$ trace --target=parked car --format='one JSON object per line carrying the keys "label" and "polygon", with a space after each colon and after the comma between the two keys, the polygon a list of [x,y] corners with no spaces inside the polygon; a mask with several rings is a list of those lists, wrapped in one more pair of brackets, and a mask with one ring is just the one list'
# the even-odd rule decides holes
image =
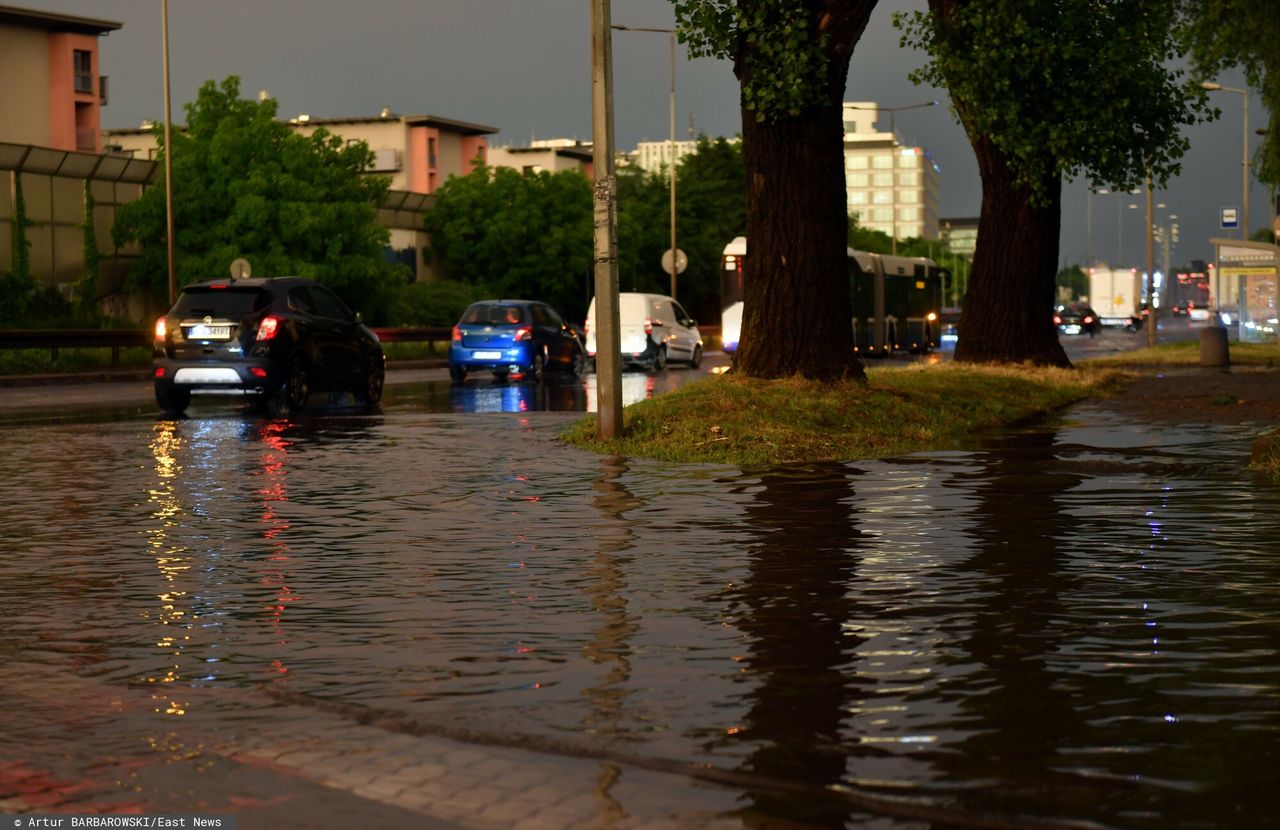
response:
{"label": "parked car", "polygon": [[563,370],[576,377],[585,370],[586,359],[583,345],[576,330],[552,307],[542,302],[515,299],[484,301],[471,304],[453,328],[449,356],[450,375],[456,383],[465,382],[468,373],[483,370],[492,372],[496,379],[505,380],[511,376],[527,377],[541,384],[547,370]]}
{"label": "parked car", "polygon": [[[624,366],[637,366],[654,371],[662,371],[669,362],[681,362],[695,369],[700,365],[703,352],[703,341],[695,322],[673,298],[663,295],[627,292],[619,294],[619,308],[621,353]],[[589,308],[585,327],[587,332],[586,353],[594,359],[596,353],[596,302],[594,297]]]}
{"label": "parked car", "polygon": [[153,369],[155,396],[160,407],[172,415],[185,412],[193,395],[241,396],[264,406],[275,416],[303,411],[312,391],[352,392],[358,401],[372,405],[381,399],[385,376],[385,357],[377,336],[332,292],[316,282],[298,277],[203,281],[185,286],[170,311],[155,324]]}
{"label": "parked car", "polygon": [[1102,323],[1094,309],[1085,303],[1073,303],[1060,308],[1054,313],[1054,322],[1061,334],[1087,334],[1091,337],[1095,336],[1102,328]]}

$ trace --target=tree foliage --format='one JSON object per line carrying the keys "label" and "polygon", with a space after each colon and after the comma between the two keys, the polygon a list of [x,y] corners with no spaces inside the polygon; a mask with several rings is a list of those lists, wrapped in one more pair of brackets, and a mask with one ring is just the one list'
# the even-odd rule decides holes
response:
{"label": "tree foliage", "polygon": [[510,168],[479,166],[466,176],[452,176],[437,190],[437,202],[424,220],[431,237],[431,252],[450,278],[486,288],[496,296],[535,299],[547,302],[572,319],[583,319],[591,296],[593,253],[591,183],[578,171],[524,173]]}
{"label": "tree foliage", "polygon": [[930,0],[930,10],[895,15],[895,23],[904,31],[903,44],[927,51],[930,61],[911,75],[912,81],[948,88],[958,117],[970,136],[988,138],[1009,162],[1018,183],[1039,195],[1047,182],[1086,176],[1097,185],[1127,191],[1142,184],[1147,173],[1161,187],[1180,170],[1179,160],[1190,145],[1180,130],[1211,114],[1202,90],[1164,60],[1176,52],[1177,3],[1157,0]]}
{"label": "tree foliage", "polygon": [[[1243,68],[1248,86],[1258,93],[1274,124],[1276,113],[1280,112],[1280,30],[1280,15],[1274,0],[1182,0],[1184,15],[1180,33],[1186,50],[1198,75],[1210,80],[1224,69],[1235,67]],[[1256,156],[1255,176],[1264,183],[1280,187],[1280,137],[1275,129],[1268,129]]]}
{"label": "tree foliage", "polygon": [[[302,275],[325,283],[357,307],[409,275],[386,261],[384,251],[390,233],[377,222],[377,208],[389,189],[389,178],[365,175],[373,156],[364,142],[350,143],[321,129],[306,137],[276,118],[276,100],[253,101],[240,98],[239,79],[232,75],[219,84],[209,80],[200,88],[196,100],[186,106],[187,129],[172,133],[176,284],[227,275],[230,263],[240,256],[249,260],[255,276]],[[160,296],[168,281],[167,266],[165,189],[162,184],[148,189],[139,200],[119,208],[112,234],[117,245],[140,241],[142,254],[129,273],[132,285]],[[157,142],[164,153],[163,129],[156,127]]]}

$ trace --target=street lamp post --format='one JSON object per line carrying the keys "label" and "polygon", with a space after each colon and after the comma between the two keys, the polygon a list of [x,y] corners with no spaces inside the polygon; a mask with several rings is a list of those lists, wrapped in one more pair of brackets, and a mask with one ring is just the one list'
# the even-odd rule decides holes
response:
{"label": "street lamp post", "polygon": [[616,186],[614,148],[612,57],[611,49],[610,0],[591,0],[592,123],[593,138],[594,268],[596,308],[598,436],[603,440],[619,438],[625,433],[621,395],[621,370],[617,241]]}
{"label": "street lamp post", "polygon": [[669,34],[669,67],[670,83],[669,106],[669,179],[670,201],[670,245],[671,257],[670,280],[670,292],[672,297],[676,298],[678,266],[676,224],[676,149],[675,145],[676,123],[676,95],[675,76],[676,30],[665,28],[633,27],[618,25],[610,25],[613,30],[648,32]]}
{"label": "street lamp post", "polygon": [[171,122],[170,76],[169,65],[167,0],[162,0],[162,33],[163,91],[165,115],[164,130],[164,153],[166,200],[166,227],[168,290],[168,302],[171,307],[176,300],[175,229],[173,202]]}
{"label": "street lamp post", "polygon": [[1245,89],[1226,87],[1218,83],[1206,81],[1201,84],[1202,88],[1209,91],[1223,91],[1241,94],[1243,102],[1243,177],[1242,200],[1243,239],[1247,240],[1249,236],[1249,168],[1250,164],[1249,149],[1248,112],[1249,90]]}

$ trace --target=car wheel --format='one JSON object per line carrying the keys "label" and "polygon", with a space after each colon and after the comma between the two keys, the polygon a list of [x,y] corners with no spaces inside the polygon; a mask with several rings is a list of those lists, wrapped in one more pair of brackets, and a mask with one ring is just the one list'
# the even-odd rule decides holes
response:
{"label": "car wheel", "polygon": [[699,345],[695,347],[689,365],[691,369],[699,369],[702,359],[702,347]]}
{"label": "car wheel", "polygon": [[653,370],[656,372],[661,372],[666,368],[667,360],[667,355],[665,346],[658,348],[653,364]]}
{"label": "car wheel", "polygon": [[459,384],[465,383],[467,372],[466,368],[462,366],[451,365],[449,368],[449,373],[451,378],[454,383]]}
{"label": "car wheel", "polygon": [[368,355],[362,375],[362,383],[356,394],[357,400],[361,403],[367,405],[375,405],[380,402],[383,392],[385,381],[385,362],[379,352]]}
{"label": "car wheel", "polygon": [[545,379],[545,357],[540,353],[536,353],[533,358],[529,374],[530,379],[536,384],[541,385]]}
{"label": "car wheel", "polygon": [[158,384],[155,387],[155,397],[158,404],[168,415],[182,415],[190,404],[191,396],[190,390],[177,388],[170,386],[162,386]]}
{"label": "car wheel", "polygon": [[295,357],[290,364],[287,377],[272,395],[268,405],[269,413],[274,417],[282,417],[302,412],[305,408],[310,393],[308,368],[302,357]]}
{"label": "car wheel", "polygon": [[579,349],[575,351],[569,370],[572,377],[580,377],[586,372],[587,360],[583,352]]}

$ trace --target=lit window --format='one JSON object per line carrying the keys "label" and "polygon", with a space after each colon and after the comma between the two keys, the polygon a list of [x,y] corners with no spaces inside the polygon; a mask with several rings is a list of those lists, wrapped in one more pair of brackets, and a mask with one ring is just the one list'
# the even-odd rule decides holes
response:
{"label": "lit window", "polygon": [[894,180],[893,174],[885,172],[873,174],[873,184],[878,187],[892,187]]}
{"label": "lit window", "polygon": [[886,190],[873,191],[873,196],[872,203],[878,205],[884,205],[893,204],[893,195],[892,191]]}
{"label": "lit window", "polygon": [[892,155],[886,154],[881,154],[874,157],[872,165],[875,169],[892,169],[894,160]]}
{"label": "lit window", "polygon": [[846,185],[849,187],[866,187],[868,183],[868,175],[865,173],[850,173],[846,175]]}
{"label": "lit window", "polygon": [[893,208],[874,208],[872,211],[872,219],[876,221],[893,221]]}
{"label": "lit window", "polygon": [[866,191],[860,190],[851,190],[848,194],[848,203],[852,205],[865,205],[867,202],[867,195]]}
{"label": "lit window", "polygon": [[868,168],[868,157],[864,155],[851,155],[847,157],[847,165],[848,169],[857,170],[864,170]]}

